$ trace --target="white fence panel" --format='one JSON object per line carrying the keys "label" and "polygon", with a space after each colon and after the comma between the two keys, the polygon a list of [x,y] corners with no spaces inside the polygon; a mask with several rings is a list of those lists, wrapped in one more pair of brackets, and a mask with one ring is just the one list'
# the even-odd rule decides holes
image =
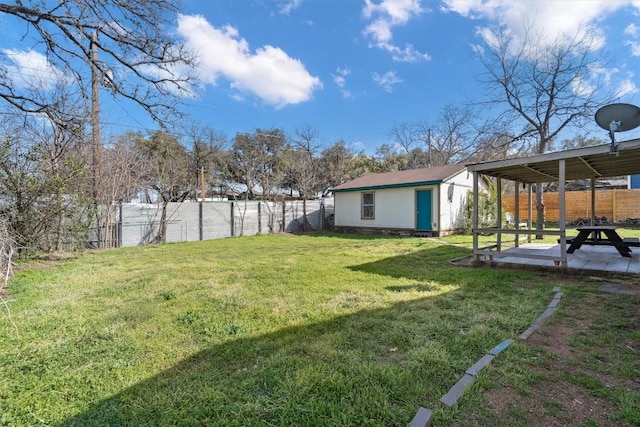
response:
{"label": "white fence panel", "polygon": [[213,239],[230,237],[232,228],[231,221],[231,208],[229,202],[207,202],[203,204],[203,240],[208,240]]}
{"label": "white fence panel", "polygon": [[238,236],[242,235],[246,236],[258,234],[260,232],[259,227],[258,214],[262,204],[260,202],[250,201],[239,201],[234,203],[235,235]]}
{"label": "white fence panel", "polygon": [[146,243],[146,237],[157,234],[157,227],[160,217],[160,206],[153,204],[122,204],[121,227],[121,246],[137,246]]}
{"label": "white fence panel", "polygon": [[[263,233],[279,232],[283,229],[288,232],[316,231],[328,228],[328,218],[333,212],[333,199],[306,201],[307,220],[304,224],[303,201],[290,201],[283,203],[274,203],[250,201],[236,201],[193,203],[168,203],[166,210],[166,226],[164,241],[169,242],[207,240],[242,235],[248,236]],[[120,246],[137,246],[155,241],[158,235],[162,214],[162,204],[122,204],[119,218]]]}
{"label": "white fence panel", "polygon": [[200,208],[199,203],[169,203],[167,206],[167,224],[165,242],[195,241],[200,240]]}

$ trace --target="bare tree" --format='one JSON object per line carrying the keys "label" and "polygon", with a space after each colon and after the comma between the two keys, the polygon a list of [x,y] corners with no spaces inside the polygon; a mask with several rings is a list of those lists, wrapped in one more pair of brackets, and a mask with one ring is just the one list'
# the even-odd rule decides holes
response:
{"label": "bare tree", "polygon": [[564,150],[587,147],[597,145],[604,144],[608,142],[606,139],[579,134],[574,136],[573,138],[564,139],[562,142],[562,149]]}
{"label": "bare tree", "polygon": [[[155,236],[150,235],[148,240],[152,243],[161,243],[165,241],[167,225],[169,220],[167,209],[169,202],[184,202],[194,190],[192,186],[194,182],[190,179],[192,175],[189,170],[189,160],[187,151],[176,137],[167,133],[158,131],[149,138],[144,138],[138,135],[134,140],[136,147],[144,157],[147,167],[146,181],[148,190],[152,190],[162,204],[158,230]],[[152,194],[148,193],[148,198],[152,198]]]}
{"label": "bare tree", "polygon": [[[594,70],[601,69],[601,59],[596,49],[595,37],[592,33],[581,31],[573,38],[559,36],[551,43],[533,32],[533,24],[525,30],[524,39],[517,40],[512,33],[504,28],[497,29],[485,40],[485,44],[477,49],[479,59],[485,71],[481,78],[488,91],[487,104],[505,107],[497,120],[505,120],[512,123],[512,140],[521,140],[531,137],[535,138],[534,152],[540,154],[545,152],[555,137],[569,125],[578,125],[592,118],[595,111],[609,96],[603,92],[603,82],[599,80]],[[542,186],[536,186],[537,231],[544,228],[544,210]]]}
{"label": "bare tree", "polygon": [[[39,168],[49,180],[58,184],[50,187],[51,194],[42,195],[48,199],[47,208],[57,213],[57,218],[52,235],[53,241],[49,248],[59,251],[63,250],[63,239],[68,232],[78,224],[82,222],[81,218],[84,214],[82,205],[83,193],[72,194],[68,191],[73,182],[86,176],[86,169],[83,164],[75,161],[74,154],[75,148],[85,143],[87,139],[85,129],[88,119],[84,101],[73,88],[60,82],[46,94],[35,90],[33,94],[34,99],[49,100],[55,101],[54,106],[45,109],[39,114],[24,113],[24,123],[27,130],[42,148],[41,164]],[[75,240],[74,236],[67,235],[68,240]],[[79,233],[87,231],[80,228]]]}
{"label": "bare tree", "polygon": [[139,135],[131,132],[115,137],[113,141],[105,145],[102,155],[101,176],[99,181],[98,196],[101,205],[100,226],[104,232],[100,233],[100,247],[105,248],[116,246],[117,230],[116,223],[117,211],[122,203],[130,202],[134,198],[148,189],[148,180],[151,174],[151,164],[147,155],[141,151],[135,142]]}
{"label": "bare tree", "polygon": [[482,134],[476,124],[477,119],[470,106],[460,106],[446,105],[439,114],[437,122],[427,128],[426,124],[418,125],[416,132],[418,138],[424,141],[428,150],[429,162],[430,166],[437,166],[462,162],[471,157],[477,148],[478,140]]}
{"label": "bare tree", "polygon": [[148,158],[150,153],[142,151],[136,142],[140,135],[133,132],[127,132],[126,134],[115,137],[113,141],[105,145],[103,160],[100,193],[100,199],[103,204],[116,204],[129,202],[133,198],[146,190],[149,183],[148,179],[152,175],[151,165]]}
{"label": "bare tree", "polygon": [[193,122],[189,122],[184,131],[185,136],[184,141],[189,148],[189,168],[192,178],[192,186],[195,190],[192,194],[192,199],[197,200],[199,191],[203,201],[206,196],[207,188],[213,188],[220,185],[220,178],[221,171],[219,167],[223,152],[227,144],[227,140],[226,135],[217,131],[209,126],[203,126]]}
{"label": "bare tree", "polygon": [[42,198],[56,191],[52,188],[53,181],[48,179],[41,167],[42,151],[42,146],[32,143],[29,135],[22,126],[9,127],[5,122],[0,143],[0,194],[2,198],[1,215],[6,221],[6,225],[15,241],[17,249],[21,255],[27,249],[47,250],[43,246],[46,230],[51,225],[52,214],[48,209],[44,209]]}
{"label": "bare tree", "polygon": [[348,149],[344,141],[340,140],[333,145],[323,150],[320,160],[320,169],[322,172],[322,187],[323,195],[326,195],[330,188],[346,182],[348,180],[355,178],[353,171],[353,162],[355,155],[352,151]]}
{"label": "bare tree", "polygon": [[321,188],[321,176],[319,152],[321,147],[317,140],[317,131],[308,125],[296,129],[294,138],[292,142],[286,166],[289,185],[298,192],[303,202],[303,214],[302,231],[305,232],[311,228],[307,216],[307,210],[306,201],[310,198],[316,197]]}
{"label": "bare tree", "polygon": [[[60,117],[58,109],[48,109],[39,114],[19,113],[15,112],[4,115],[0,128],[0,194],[3,200],[0,213],[6,219],[6,224],[22,254],[26,248],[44,251],[61,250],[65,239],[70,243],[77,240],[72,234],[83,234],[87,231],[81,227],[83,213],[82,194],[74,192],[86,171],[83,163],[76,161],[75,148],[85,142],[82,120],[66,121],[66,115]],[[80,118],[74,98],[63,88],[56,88],[57,103]]]}
{"label": "bare tree", "polygon": [[460,106],[446,105],[441,111],[436,122],[430,123],[424,121],[413,123],[405,123],[394,126],[391,133],[397,147],[391,147],[387,143],[378,148],[378,155],[384,159],[385,170],[398,170],[445,165],[464,161],[472,157],[478,147],[479,140],[483,137],[483,132],[478,125],[478,120],[471,106]]}
{"label": "bare tree", "polygon": [[423,127],[418,124],[402,123],[393,127],[391,133],[393,139],[405,153],[408,159],[407,166],[408,169],[414,169],[430,165],[424,162],[426,156],[421,147],[424,142],[423,132],[422,131]]}
{"label": "bare tree", "polygon": [[[243,196],[244,204],[239,213],[240,222],[240,233],[243,233],[244,220],[248,199],[254,199],[259,194],[262,199],[269,200],[272,194],[275,198],[282,187],[282,181],[284,174],[282,167],[282,156],[287,146],[286,137],[280,129],[273,129],[267,130],[258,129],[253,133],[237,134],[234,139],[230,155],[228,155],[224,176],[228,181],[239,183],[245,188]],[[273,227],[271,220],[268,227]]]}
{"label": "bare tree", "polygon": [[[176,112],[176,93],[189,92],[192,78],[188,71],[194,63],[193,56],[168,28],[179,10],[174,1],[168,0],[125,1],[115,0],[70,0],[55,2],[44,0],[34,0],[29,2],[0,3],[0,15],[7,20],[12,19],[23,31],[22,44],[29,53],[37,52],[46,58],[47,64],[39,72],[42,78],[56,78],[67,82],[72,81],[81,91],[89,91],[92,67],[98,72],[103,84],[111,90],[112,94],[134,102],[160,122]],[[38,112],[57,108],[55,103],[34,97],[25,88],[25,84],[16,84],[16,77],[8,64],[16,63],[16,51],[3,50],[0,68],[0,97],[13,107],[26,112]],[[91,55],[91,43],[98,53],[98,60]],[[69,113],[60,109],[59,114]]]}

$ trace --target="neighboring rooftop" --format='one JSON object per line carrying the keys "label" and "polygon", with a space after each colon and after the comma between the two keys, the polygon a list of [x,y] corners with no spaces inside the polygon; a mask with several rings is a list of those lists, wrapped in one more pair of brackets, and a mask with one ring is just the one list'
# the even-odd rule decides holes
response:
{"label": "neighboring rooftop", "polygon": [[384,173],[371,174],[360,177],[332,188],[333,192],[346,191],[353,191],[363,189],[388,188],[432,184],[438,184],[455,175],[466,168],[464,164],[454,164],[449,165]]}

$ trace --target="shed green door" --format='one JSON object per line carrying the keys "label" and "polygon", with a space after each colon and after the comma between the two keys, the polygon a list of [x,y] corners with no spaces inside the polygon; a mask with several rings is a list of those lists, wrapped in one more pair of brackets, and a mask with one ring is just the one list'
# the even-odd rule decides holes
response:
{"label": "shed green door", "polygon": [[432,200],[432,194],[431,190],[426,190],[424,191],[417,191],[417,204],[416,202],[417,210],[416,214],[417,218],[417,230],[432,230],[431,224]]}

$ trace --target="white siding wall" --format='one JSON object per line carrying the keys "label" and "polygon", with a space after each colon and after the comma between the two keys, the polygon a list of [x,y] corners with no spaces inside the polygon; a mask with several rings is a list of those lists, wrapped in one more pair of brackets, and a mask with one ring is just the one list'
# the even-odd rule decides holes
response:
{"label": "white siding wall", "polygon": [[[453,230],[462,227],[462,223],[464,218],[464,207],[468,193],[473,190],[473,175],[465,169],[460,173],[456,175],[442,184],[442,191],[439,199],[441,208],[439,214],[440,230]],[[451,194],[451,201],[448,200]]]}
{"label": "white siding wall", "polygon": [[436,223],[437,213],[438,189],[434,186],[427,186],[423,187],[414,187],[383,189],[377,189],[373,191],[375,195],[375,219],[361,219],[361,195],[363,191],[335,192],[335,226],[341,226],[392,228],[401,228],[414,229],[416,225],[416,190],[432,190],[433,207],[432,212],[432,220]]}
{"label": "white siding wall", "polygon": [[[421,190],[432,190],[432,230],[441,232],[456,229],[462,227],[464,216],[464,208],[468,193],[473,189],[473,175],[465,169],[440,185],[341,192],[335,192],[335,226],[341,226],[412,229],[416,229],[416,191]],[[361,220],[361,194],[372,190],[375,194],[375,220]]]}

